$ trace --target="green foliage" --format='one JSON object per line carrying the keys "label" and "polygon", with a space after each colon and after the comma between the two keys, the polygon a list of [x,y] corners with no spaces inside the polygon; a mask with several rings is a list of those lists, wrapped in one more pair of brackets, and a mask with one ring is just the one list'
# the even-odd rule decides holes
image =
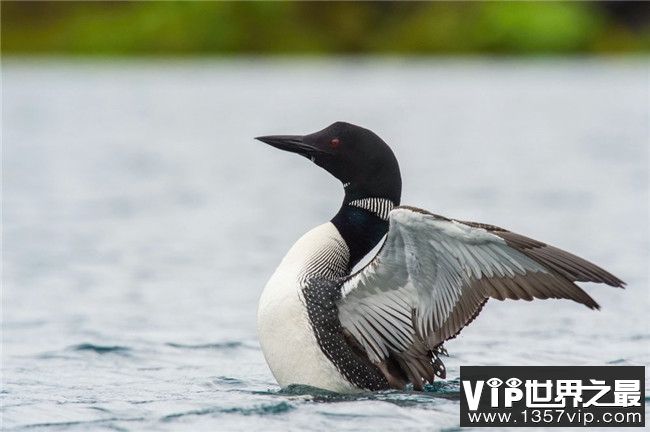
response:
{"label": "green foliage", "polygon": [[483,41],[487,46],[502,50],[510,50],[516,52],[526,52],[531,51],[542,52],[546,51],[551,52],[582,51],[588,49],[590,42],[602,25],[602,21],[597,13],[591,13],[589,4],[581,2],[560,3],[556,2],[530,3],[500,2],[491,7],[483,9],[483,18],[477,27],[482,34],[489,35]]}
{"label": "green foliage", "polygon": [[2,53],[82,54],[101,55],[291,54],[357,54],[361,53],[460,54],[471,53],[512,54],[580,53],[646,51],[650,40],[650,28],[646,22],[634,27],[616,17],[598,3],[579,2],[243,2],[24,2],[2,1]]}

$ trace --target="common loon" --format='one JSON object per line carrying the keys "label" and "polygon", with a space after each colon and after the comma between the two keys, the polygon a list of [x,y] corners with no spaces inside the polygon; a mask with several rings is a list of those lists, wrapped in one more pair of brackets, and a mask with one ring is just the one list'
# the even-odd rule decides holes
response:
{"label": "common loon", "polygon": [[[599,304],[573,282],[595,282],[623,288],[624,282],[598,266],[562,250],[492,225],[450,219],[413,207],[400,205],[402,183],[398,162],[388,145],[372,131],[345,122],[337,122],[322,130],[305,136],[263,136],[256,139],[279,149],[305,156],[342,182],[345,194],[342,206],[331,221],[312,229],[294,244],[266,285],[260,300],[257,319],[261,348],[269,366],[280,387],[298,384],[344,393],[404,388],[410,382],[417,391],[436,377],[445,378],[447,372],[439,356],[446,353],[442,343],[456,335],[478,315],[489,298],[503,299],[565,298],[598,310]],[[351,273],[356,264],[386,236],[377,255],[358,272]]]}

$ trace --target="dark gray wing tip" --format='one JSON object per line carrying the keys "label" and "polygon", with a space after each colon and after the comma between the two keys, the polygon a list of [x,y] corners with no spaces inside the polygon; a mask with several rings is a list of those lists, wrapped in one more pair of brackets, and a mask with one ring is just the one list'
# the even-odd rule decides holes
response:
{"label": "dark gray wing tip", "polygon": [[[563,250],[547,244],[493,225],[463,221],[458,222],[477,228],[482,228],[504,239],[507,245],[523,253],[546,267],[555,271],[572,282],[588,282],[601,283],[618,288],[625,288],[625,282],[604,269],[584,259]],[[596,303],[595,308],[599,308]]]}

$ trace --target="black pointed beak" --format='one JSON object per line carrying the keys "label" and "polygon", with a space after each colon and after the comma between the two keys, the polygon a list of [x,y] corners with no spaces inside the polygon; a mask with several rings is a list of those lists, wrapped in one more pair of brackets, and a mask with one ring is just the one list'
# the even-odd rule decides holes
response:
{"label": "black pointed beak", "polygon": [[268,136],[256,137],[255,139],[270,145],[281,150],[297,153],[306,157],[310,157],[323,152],[319,149],[303,141],[303,136],[293,135],[277,135],[273,136]]}

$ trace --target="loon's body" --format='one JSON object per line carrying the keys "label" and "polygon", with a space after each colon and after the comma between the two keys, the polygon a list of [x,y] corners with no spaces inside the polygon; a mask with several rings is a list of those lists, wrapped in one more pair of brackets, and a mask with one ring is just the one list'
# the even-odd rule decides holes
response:
{"label": "loon's body", "polygon": [[[567,298],[597,309],[597,303],[573,282],[588,281],[622,287],[625,283],[608,272],[576,256],[548,245],[494,226],[453,220],[412,207],[400,206],[401,180],[398,163],[389,147],[371,131],[346,123],[338,122],[321,131],[306,136],[269,136],[257,138],[275,147],[306,156],[340,180],[345,192],[343,204],[332,220],[309,231],[289,251],[265,287],[258,309],[258,329],[262,350],[272,372],[281,387],[300,384],[338,392],[403,388],[411,382],[416,390],[447,373],[438,355],[446,353],[442,343],[456,335],[476,317],[489,298],[503,299]],[[368,265],[351,275],[353,267],[385,237],[381,249]]]}
{"label": "loon's body", "polygon": [[[341,392],[350,392],[353,388],[348,381],[342,378],[335,367],[324,355],[319,346],[307,313],[304,291],[309,276],[335,278],[344,277],[349,259],[349,252],[343,240],[332,223],[328,222],[313,229],[300,238],[288,252],[267,284],[260,300],[258,315],[258,326],[261,344],[268,363],[273,365],[272,370],[277,381],[283,387],[296,383],[306,384],[316,387]],[[328,260],[322,260],[323,268],[314,268],[321,256],[328,252]]]}

